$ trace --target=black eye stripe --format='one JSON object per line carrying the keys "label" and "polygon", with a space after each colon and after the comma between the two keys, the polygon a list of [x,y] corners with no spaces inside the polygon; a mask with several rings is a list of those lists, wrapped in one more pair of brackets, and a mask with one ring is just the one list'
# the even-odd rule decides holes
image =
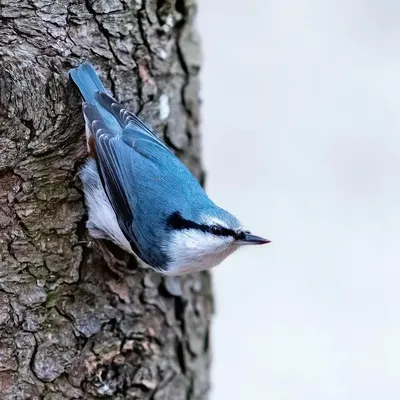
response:
{"label": "black eye stripe", "polygon": [[215,235],[219,235],[222,234],[222,231],[220,227],[215,225],[213,226],[211,226],[210,229],[211,233]]}
{"label": "black eye stripe", "polygon": [[238,233],[233,230],[219,226],[214,225],[210,226],[203,224],[198,224],[192,221],[184,219],[179,212],[175,212],[168,217],[167,222],[168,226],[173,229],[195,229],[199,230],[203,232],[208,232],[216,236],[226,236],[237,237]]}
{"label": "black eye stripe", "polygon": [[236,236],[236,232],[230,229],[215,225],[210,227],[210,232],[215,235],[220,236]]}

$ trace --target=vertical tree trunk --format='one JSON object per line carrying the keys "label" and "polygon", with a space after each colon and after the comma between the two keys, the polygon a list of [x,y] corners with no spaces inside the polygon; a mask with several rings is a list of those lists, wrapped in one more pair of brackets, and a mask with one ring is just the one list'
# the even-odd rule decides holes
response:
{"label": "vertical tree trunk", "polygon": [[157,273],[137,267],[137,261],[107,244],[96,244],[94,248],[70,247],[79,240],[86,240],[85,212],[79,179],[76,175],[86,155],[80,96],[67,78],[66,70],[84,60],[89,60],[98,68],[104,82],[118,99],[151,123],[200,180],[202,175],[199,153],[199,101],[198,94],[199,48],[193,25],[196,4],[190,0],[0,0],[0,398],[5,400],[18,399],[44,399],[48,400],[109,398],[118,399],[184,400],[206,398],[209,384],[208,368],[209,362],[208,333],[212,304],[209,275],[204,273],[175,280],[166,280]]}

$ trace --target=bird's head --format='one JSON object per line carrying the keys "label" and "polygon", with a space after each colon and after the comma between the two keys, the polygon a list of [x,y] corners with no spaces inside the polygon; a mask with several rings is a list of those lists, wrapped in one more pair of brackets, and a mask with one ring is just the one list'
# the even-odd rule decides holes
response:
{"label": "bird's head", "polygon": [[170,260],[167,273],[172,274],[181,274],[198,270],[208,269],[217,265],[241,246],[248,245],[259,245],[269,243],[270,241],[258,236],[252,234],[243,228],[238,219],[228,212],[218,207],[213,207],[205,211],[200,212],[190,218],[186,218],[178,212],[174,212],[168,217],[167,224],[169,233],[166,248],[166,252]]}

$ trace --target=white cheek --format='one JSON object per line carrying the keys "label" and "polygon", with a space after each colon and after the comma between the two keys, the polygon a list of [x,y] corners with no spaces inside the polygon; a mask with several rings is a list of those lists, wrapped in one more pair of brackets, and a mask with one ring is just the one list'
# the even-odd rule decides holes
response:
{"label": "white cheek", "polygon": [[228,237],[217,237],[207,233],[195,230],[181,230],[173,233],[170,238],[167,250],[167,254],[171,260],[167,266],[168,270],[167,274],[173,275],[208,269],[220,264],[223,260],[237,249],[232,238]]}

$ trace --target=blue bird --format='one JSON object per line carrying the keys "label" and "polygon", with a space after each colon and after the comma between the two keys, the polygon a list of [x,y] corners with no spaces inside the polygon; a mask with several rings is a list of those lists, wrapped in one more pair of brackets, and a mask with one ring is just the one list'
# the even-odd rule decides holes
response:
{"label": "blue bird", "polygon": [[135,254],[145,263],[157,271],[169,275],[177,275],[207,269],[217,265],[241,246],[270,243],[266,239],[253,235],[244,229],[236,217],[213,203],[195,178],[180,161],[137,116],[127,110],[108,94],[92,66],[86,62],[68,72],[83,97],[83,113],[86,124],[86,133],[89,156],[81,172],[88,215],[87,227],[91,237],[110,240],[129,253]]}

